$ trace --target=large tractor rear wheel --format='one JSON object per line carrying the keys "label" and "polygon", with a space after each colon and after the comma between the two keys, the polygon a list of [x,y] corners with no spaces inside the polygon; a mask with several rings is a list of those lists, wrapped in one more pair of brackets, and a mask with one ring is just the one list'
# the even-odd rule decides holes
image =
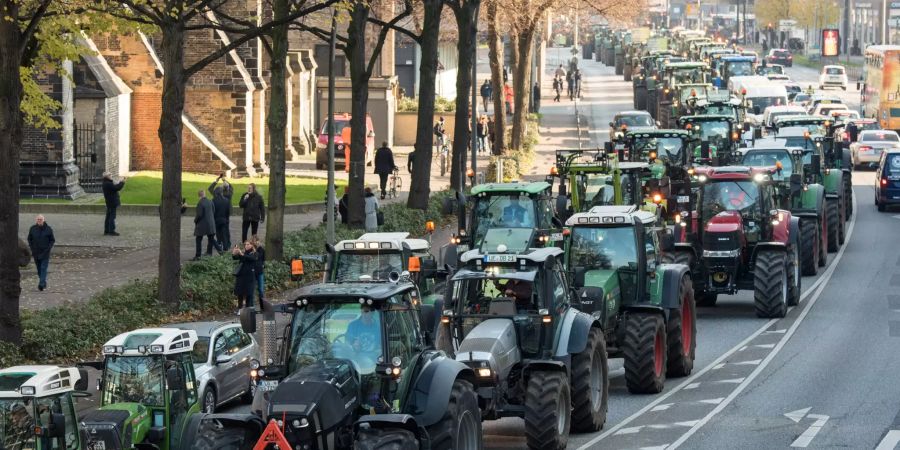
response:
{"label": "large tractor rear wheel", "polygon": [[671,102],[659,102],[659,108],[657,118],[660,123],[662,128],[669,128],[669,123],[671,116]]}
{"label": "large tractor rear wheel", "polygon": [[473,386],[470,382],[458,378],[453,384],[447,409],[441,420],[427,428],[432,450],[453,450],[458,449],[477,450],[481,448],[482,438],[482,428],[481,415],[478,403],[478,398]]}
{"label": "large tractor rear wheel", "polygon": [[847,202],[846,197],[842,197],[839,203],[839,222],[840,222],[838,230],[838,244],[842,246],[845,243],[846,227],[847,220],[846,209],[843,205]]}
{"label": "large tractor rear wheel", "polygon": [[603,332],[598,328],[592,328],[589,333],[586,348],[580,353],[573,356],[572,361],[571,379],[573,407],[572,432],[596,432],[602,428],[607,418],[609,392],[608,357]]}
{"label": "large tractor rear wheel", "polygon": [[845,212],[845,216],[848,220],[852,216],[853,204],[852,179],[852,175],[848,172],[844,172],[843,177]]}
{"label": "large tractor rear wheel", "polygon": [[413,433],[409,430],[398,428],[393,428],[377,429],[373,429],[361,430],[357,436],[354,448],[356,450],[418,450],[420,447],[418,441]]}
{"label": "large tractor rear wheel", "polygon": [[827,249],[828,235],[827,231],[828,227],[826,213],[824,212],[819,216],[818,241],[818,267],[824,267],[827,263],[827,257],[828,253]]}
{"label": "large tractor rear wheel", "polygon": [[214,418],[202,413],[192,417],[189,425],[185,428],[190,435],[182,436],[182,448],[193,450],[250,450],[254,448],[261,434],[263,425],[259,423],[256,427],[252,426],[245,427]]}
{"label": "large tractor rear wheel", "polygon": [[689,375],[692,371],[695,357],[696,339],[696,313],[693,288],[689,275],[683,275],[678,291],[680,308],[670,310],[667,325],[667,369],[666,376],[671,377],[681,377]]}
{"label": "large tractor rear wheel", "polygon": [[624,358],[625,377],[627,389],[634,394],[655,394],[663,391],[666,374],[667,358],[666,330],[663,318],[657,314],[636,312],[625,315],[625,335],[622,347]]}
{"label": "large tractor rear wheel", "polygon": [[840,246],[838,237],[840,222],[838,207],[839,207],[838,201],[834,199],[827,199],[826,204],[827,233],[828,251],[830,253],[837,252]]}
{"label": "large tractor rear wheel", "polygon": [[787,249],[788,267],[788,293],[787,306],[798,306],[801,295],[801,280],[799,252],[800,242],[799,236],[792,232],[791,242]]}
{"label": "large tractor rear wheel", "polygon": [[818,224],[815,220],[809,219],[801,219],[800,224],[800,260],[802,275],[807,276],[812,276],[816,275],[818,271],[819,255],[819,245]]}
{"label": "large tractor rear wheel", "polygon": [[632,81],[632,73],[633,71],[632,64],[625,64],[624,69],[624,74],[623,72],[624,77],[624,81]]}
{"label": "large tractor rear wheel", "polygon": [[754,296],[756,315],[762,318],[780,318],[785,316],[787,309],[789,282],[787,255],[784,250],[760,250],[757,254],[754,275]]}
{"label": "large tractor rear wheel", "polygon": [[636,88],[635,87],[634,102],[634,106],[636,110],[647,110],[647,105],[648,101],[647,94],[647,90],[645,86],[641,86]]}
{"label": "large tractor rear wheel", "polygon": [[524,407],[525,411],[524,417],[527,448],[534,449],[561,450],[567,446],[571,420],[571,401],[568,378],[564,372],[554,371],[538,371],[532,373],[528,380]]}

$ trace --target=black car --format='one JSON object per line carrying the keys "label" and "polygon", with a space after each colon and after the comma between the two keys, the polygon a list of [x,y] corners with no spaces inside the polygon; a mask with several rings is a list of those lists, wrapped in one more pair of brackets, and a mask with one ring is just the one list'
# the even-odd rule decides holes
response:
{"label": "black car", "polygon": [[778,64],[782,65],[786,67],[792,67],[793,57],[790,50],[784,49],[771,49],[766,57],[767,63],[772,64]]}

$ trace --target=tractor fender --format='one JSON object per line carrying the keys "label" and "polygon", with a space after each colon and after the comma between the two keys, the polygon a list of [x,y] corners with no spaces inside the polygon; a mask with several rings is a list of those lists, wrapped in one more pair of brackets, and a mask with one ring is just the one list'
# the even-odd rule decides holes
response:
{"label": "tractor fender", "polygon": [[682,278],[686,275],[690,278],[690,272],[687,266],[676,264],[666,264],[661,266],[663,279],[662,296],[660,306],[666,309],[679,309],[681,306],[678,292]]}
{"label": "tractor fender", "polygon": [[531,372],[538,371],[554,371],[566,373],[568,372],[567,367],[568,367],[567,362],[570,360],[567,354],[565,360],[534,360],[526,362],[523,366],[522,372],[524,377],[527,379],[530,375]]}
{"label": "tractor fender", "polygon": [[[242,428],[247,430],[248,436],[253,436],[255,440],[261,435],[267,424],[258,416],[254,414],[239,414],[217,413],[210,414],[204,413],[197,413],[191,415],[184,427],[184,433],[182,436],[182,443],[190,443],[194,442],[200,430],[201,424],[205,421],[212,420],[216,420],[226,428]],[[188,445],[183,448],[190,448]]]}
{"label": "tractor fender", "polygon": [[570,308],[570,313],[566,314],[560,329],[559,341],[557,347],[555,357],[561,357],[582,352],[587,345],[588,337],[591,328],[595,327],[600,328],[600,323],[590,315]]}
{"label": "tractor fender", "polygon": [[843,192],[843,172],[838,170],[829,170],[829,173],[823,175],[823,184],[827,193],[829,198],[837,198],[841,196]]}
{"label": "tractor fender", "polygon": [[[654,305],[650,304],[633,304],[629,305],[624,305],[621,307],[623,314],[634,313],[643,313],[658,314],[665,320],[663,321],[668,321],[668,311],[661,306]],[[625,330],[620,330],[623,332]]]}
{"label": "tractor fender", "polygon": [[418,424],[425,427],[435,424],[442,418],[447,408],[453,384],[456,379],[462,378],[472,382],[475,378],[472,370],[464,364],[449,358],[441,354],[434,354],[429,358],[425,357],[425,364],[414,383],[414,387],[410,392],[408,402],[408,410],[413,416]]}
{"label": "tractor fender", "polygon": [[694,262],[699,260],[697,252],[695,247],[691,243],[687,242],[676,242],[674,245],[674,249],[681,251],[689,251],[692,255]]}
{"label": "tractor fender", "polygon": [[824,186],[820,184],[812,184],[807,186],[807,190],[801,195],[801,207],[808,210],[814,207],[817,216],[822,217],[825,210],[825,197],[826,195]]}
{"label": "tractor fender", "polygon": [[412,415],[406,414],[377,414],[373,415],[365,415],[359,418],[354,424],[354,430],[358,432],[362,428],[372,428],[376,429],[393,428],[399,428],[409,430],[418,438],[420,437],[420,428],[416,420]]}

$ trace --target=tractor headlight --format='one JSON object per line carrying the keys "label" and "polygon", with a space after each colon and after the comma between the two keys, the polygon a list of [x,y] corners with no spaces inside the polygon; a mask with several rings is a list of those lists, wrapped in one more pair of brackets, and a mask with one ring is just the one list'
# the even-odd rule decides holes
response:
{"label": "tractor headlight", "polygon": [[24,396],[34,396],[36,391],[35,387],[33,386],[22,386],[20,389],[20,394]]}
{"label": "tractor headlight", "polygon": [[259,361],[255,359],[254,359],[250,361],[250,368],[255,370],[260,368],[260,366],[261,366]]}
{"label": "tractor headlight", "polygon": [[476,371],[478,372],[478,376],[483,378],[487,378],[491,377],[492,373],[491,369],[489,368],[480,368]]}

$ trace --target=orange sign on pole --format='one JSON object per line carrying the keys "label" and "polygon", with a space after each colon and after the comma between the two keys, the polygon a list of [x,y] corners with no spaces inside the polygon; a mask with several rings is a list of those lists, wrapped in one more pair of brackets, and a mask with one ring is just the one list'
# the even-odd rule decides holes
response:
{"label": "orange sign on pole", "polygon": [[822,57],[830,57],[839,56],[840,52],[840,34],[838,29],[822,29]]}

